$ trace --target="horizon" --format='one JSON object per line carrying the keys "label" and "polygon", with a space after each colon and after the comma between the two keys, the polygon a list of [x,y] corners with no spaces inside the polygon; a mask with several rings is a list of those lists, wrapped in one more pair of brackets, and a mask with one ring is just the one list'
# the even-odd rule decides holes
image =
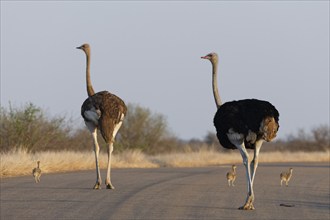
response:
{"label": "horizon", "polygon": [[60,115],[72,118],[77,126],[84,125],[80,115],[80,106],[86,98],[85,71],[85,54],[75,48],[87,42],[91,45],[91,77],[95,92],[107,90],[121,97],[127,103],[138,104],[166,117],[170,129],[174,135],[183,140],[203,139],[209,131],[214,132],[213,118],[216,111],[211,84],[211,64],[199,58],[211,52],[219,53],[219,92],[223,102],[251,98],[270,101],[280,112],[280,126],[278,138],[282,139],[298,133],[300,129],[307,131],[321,125],[329,125],[329,1],[305,2],[212,2],[53,2],[17,2],[1,1],[1,106],[7,108],[11,102],[14,106],[22,106],[30,102],[44,110],[51,116]]}

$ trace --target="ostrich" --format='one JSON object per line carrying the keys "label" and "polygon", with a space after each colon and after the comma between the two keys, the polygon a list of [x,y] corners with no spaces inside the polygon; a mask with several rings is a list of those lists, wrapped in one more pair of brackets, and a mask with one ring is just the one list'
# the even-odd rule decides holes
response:
{"label": "ostrich", "polygon": [[[230,149],[237,149],[240,151],[246,171],[247,187],[248,192],[245,204],[238,209],[249,210],[254,210],[254,204],[253,206],[254,199],[253,184],[258,164],[258,157],[260,149],[264,141],[270,141],[275,138],[279,127],[279,114],[275,107],[268,102],[255,99],[249,99],[227,102],[223,104],[222,103],[219,95],[217,81],[218,55],[214,52],[200,58],[210,60],[212,67],[213,92],[216,105],[217,111],[214,117],[214,124],[220,144],[225,148]],[[249,159],[249,155],[246,149],[254,149],[254,156],[252,161]]]}
{"label": "ostrich", "polygon": [[107,145],[108,162],[107,167],[107,175],[105,183],[107,189],[115,189],[111,182],[110,174],[111,168],[111,157],[113,150],[113,146],[115,139],[115,137],[122,124],[122,123],[127,111],[127,108],[123,100],[107,91],[103,91],[95,93],[91,83],[90,74],[90,47],[88,44],[84,44],[76,48],[84,51],[86,55],[86,77],[87,91],[88,97],[83,103],[81,109],[81,114],[84,120],[87,127],[92,135],[95,155],[96,169],[96,183],[93,188],[96,189],[101,189],[101,178],[99,164],[99,145],[97,139],[97,130],[99,130]]}
{"label": "ostrich", "polygon": [[32,173],[34,177],[36,183],[39,183],[40,182],[41,172],[40,165],[40,161],[37,161],[37,167],[32,170]]}
{"label": "ostrich", "polygon": [[280,175],[280,180],[281,180],[280,184],[282,187],[282,182],[285,181],[286,185],[287,186],[288,186],[288,182],[289,182],[292,176],[293,168],[291,168],[290,167],[289,172],[282,172]]}
{"label": "ostrich", "polygon": [[237,176],[236,171],[236,165],[232,165],[232,170],[227,173],[226,175],[228,183],[228,186],[234,186],[234,182],[236,179],[236,174]]}

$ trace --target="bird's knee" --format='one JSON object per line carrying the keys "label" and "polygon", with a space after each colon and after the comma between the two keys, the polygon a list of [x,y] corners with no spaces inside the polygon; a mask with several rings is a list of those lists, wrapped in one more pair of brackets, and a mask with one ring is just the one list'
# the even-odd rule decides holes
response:
{"label": "bird's knee", "polygon": [[114,148],[113,146],[113,142],[110,142],[109,146],[108,147],[108,153],[112,153]]}
{"label": "bird's knee", "polygon": [[100,149],[98,145],[96,143],[94,146],[94,150],[97,154],[100,150]]}
{"label": "bird's knee", "polygon": [[250,164],[249,156],[248,155],[244,155],[246,156],[243,156],[243,164],[246,166]]}

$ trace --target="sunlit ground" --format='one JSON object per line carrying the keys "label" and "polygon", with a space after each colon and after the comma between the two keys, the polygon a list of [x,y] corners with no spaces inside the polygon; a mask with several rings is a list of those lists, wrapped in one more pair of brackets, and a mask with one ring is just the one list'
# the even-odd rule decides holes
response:
{"label": "sunlit ground", "polygon": [[[9,153],[1,153],[1,177],[9,177],[25,175],[31,175],[32,170],[36,165],[37,160],[41,161],[40,167],[43,173],[68,172],[66,171],[86,170],[95,169],[95,157],[93,151],[89,152],[74,152],[70,151],[54,152],[44,152],[32,154],[24,150],[17,150]],[[238,151],[231,151],[227,153],[218,152],[214,150],[202,149],[195,152],[176,153],[156,155],[147,155],[137,150],[131,150],[113,155],[112,168],[147,168],[170,167],[194,167],[211,166],[238,163],[242,163],[242,159]],[[329,151],[325,152],[270,152],[260,153],[259,163],[276,162],[330,162]],[[107,163],[107,153],[100,153],[100,167],[105,170]]]}

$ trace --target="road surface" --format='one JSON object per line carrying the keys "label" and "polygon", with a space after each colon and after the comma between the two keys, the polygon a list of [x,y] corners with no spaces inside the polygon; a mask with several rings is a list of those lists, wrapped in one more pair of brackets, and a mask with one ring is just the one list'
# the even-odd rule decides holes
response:
{"label": "road surface", "polygon": [[[153,219],[231,219],[259,219],[295,219],[299,220],[308,219],[330,219],[329,192],[329,163],[292,163],[290,164],[260,164],[257,171],[254,189],[255,193],[255,210],[251,211],[237,210],[239,206],[243,205],[246,195],[245,174],[243,165],[239,163],[237,169],[238,175],[234,187],[228,187],[225,176],[230,166],[195,168],[167,168],[145,169],[112,169],[112,182],[117,189],[108,191],[104,186],[101,190],[92,190],[95,180],[95,171],[90,171],[56,174],[44,174],[41,178],[41,182],[36,185],[32,176],[1,179],[1,220],[14,219],[40,219],[44,220],[53,219]],[[279,173],[291,167],[294,169],[292,179],[288,187],[280,187]],[[106,172],[102,170],[103,180]]]}

